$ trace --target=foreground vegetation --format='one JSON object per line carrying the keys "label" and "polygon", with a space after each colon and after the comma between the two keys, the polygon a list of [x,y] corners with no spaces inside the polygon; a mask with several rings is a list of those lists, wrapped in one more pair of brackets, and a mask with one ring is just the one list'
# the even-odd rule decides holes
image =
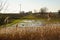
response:
{"label": "foreground vegetation", "polygon": [[[0,32],[0,40],[60,40],[60,26],[54,26],[50,25],[52,26],[48,26],[38,27],[21,27],[13,28],[8,32],[6,30],[6,33],[2,33],[2,35]],[[11,33],[8,33],[10,32],[11,30]],[[3,32],[4,32],[4,31],[3,30]]]}

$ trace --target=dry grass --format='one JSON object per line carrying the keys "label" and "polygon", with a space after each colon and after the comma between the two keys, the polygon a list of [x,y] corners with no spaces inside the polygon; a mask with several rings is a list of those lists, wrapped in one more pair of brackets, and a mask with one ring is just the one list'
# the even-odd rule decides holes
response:
{"label": "dry grass", "polygon": [[[0,40],[60,40],[60,27],[58,26],[48,26],[50,27],[46,26],[44,27],[22,27],[24,28],[20,27],[22,28],[17,28],[17,30],[14,30],[15,31],[14,32],[5,34],[5,33],[0,34]],[[10,30],[12,31],[13,31],[13,30]]]}

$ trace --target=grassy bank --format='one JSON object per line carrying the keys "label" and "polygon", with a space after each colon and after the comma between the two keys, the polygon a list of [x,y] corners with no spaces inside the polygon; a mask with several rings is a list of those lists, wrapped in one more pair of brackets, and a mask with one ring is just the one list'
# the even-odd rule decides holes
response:
{"label": "grassy bank", "polygon": [[4,27],[9,27],[17,23],[21,22],[21,20],[19,19],[15,19],[10,23],[8,23],[0,26],[0,29]]}

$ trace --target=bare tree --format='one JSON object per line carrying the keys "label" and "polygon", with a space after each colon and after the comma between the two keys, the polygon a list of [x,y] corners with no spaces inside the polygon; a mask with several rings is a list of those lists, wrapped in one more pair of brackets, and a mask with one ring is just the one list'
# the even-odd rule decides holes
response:
{"label": "bare tree", "polygon": [[4,2],[3,2],[0,0],[0,12],[4,9],[5,3],[6,5],[7,0]]}
{"label": "bare tree", "polygon": [[42,13],[46,13],[48,9],[45,7],[44,7],[40,9],[41,14]]}
{"label": "bare tree", "polygon": [[60,10],[58,10],[59,16],[60,14]]}

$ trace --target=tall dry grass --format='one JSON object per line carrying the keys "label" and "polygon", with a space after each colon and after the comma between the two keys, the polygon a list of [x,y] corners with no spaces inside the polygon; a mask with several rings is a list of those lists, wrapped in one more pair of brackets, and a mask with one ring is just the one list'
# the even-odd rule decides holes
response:
{"label": "tall dry grass", "polygon": [[[17,30],[14,30],[14,32],[11,33],[2,33],[2,34],[0,34],[0,40],[60,40],[60,27],[59,26],[45,26],[45,27],[20,27],[20,28],[17,28]],[[12,31],[13,31],[13,30]]]}

